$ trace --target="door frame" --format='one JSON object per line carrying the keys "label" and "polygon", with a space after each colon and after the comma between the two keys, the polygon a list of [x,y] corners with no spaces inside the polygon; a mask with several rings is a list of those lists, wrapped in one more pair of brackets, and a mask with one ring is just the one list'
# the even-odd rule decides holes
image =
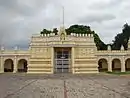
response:
{"label": "door frame", "polygon": [[[53,66],[54,64],[53,69],[53,73],[66,73],[64,72],[62,71],[66,69],[62,67],[61,68],[62,72],[58,72],[55,70],[57,70],[56,66],[57,68],[56,61],[57,57],[56,56],[56,51],[59,51],[57,50],[62,51],[62,53],[66,50],[70,51],[69,52],[68,55],[69,55],[68,59],[61,59],[63,63],[64,60],[68,60],[69,61],[68,68],[68,72],[67,73],[72,73],[72,55],[71,57],[72,53],[72,47],[56,47],[52,48],[54,49],[53,53],[54,51],[53,56],[54,54],[53,62]],[[62,66],[65,66],[63,64],[62,62]],[[63,53],[62,55],[64,55]],[[59,58],[59,60],[60,60],[60,59]]]}

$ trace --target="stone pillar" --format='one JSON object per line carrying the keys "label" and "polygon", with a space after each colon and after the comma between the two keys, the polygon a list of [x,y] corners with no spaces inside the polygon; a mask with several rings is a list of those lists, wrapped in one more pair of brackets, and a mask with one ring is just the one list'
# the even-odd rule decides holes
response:
{"label": "stone pillar", "polygon": [[125,72],[126,70],[125,66],[125,62],[124,55],[121,60],[121,72]]}
{"label": "stone pillar", "polygon": [[71,51],[71,55],[72,65],[71,69],[73,74],[75,73],[74,70],[74,47],[72,47]]}
{"label": "stone pillar", "polygon": [[111,72],[112,72],[112,64],[111,57],[109,55],[108,64],[108,71]]}
{"label": "stone pillar", "polygon": [[4,71],[4,67],[3,56],[1,56],[0,67],[0,73],[3,73]]}
{"label": "stone pillar", "polygon": [[15,55],[14,62],[14,68],[13,73],[16,73],[17,71],[17,57]]}
{"label": "stone pillar", "polygon": [[51,51],[51,63],[52,69],[51,70],[53,74],[54,72],[54,66],[55,68],[54,63],[54,48],[52,46]]}

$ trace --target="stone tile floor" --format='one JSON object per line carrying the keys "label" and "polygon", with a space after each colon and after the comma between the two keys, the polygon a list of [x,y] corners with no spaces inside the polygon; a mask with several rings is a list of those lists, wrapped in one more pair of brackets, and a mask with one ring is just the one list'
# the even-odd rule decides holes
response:
{"label": "stone tile floor", "polygon": [[65,74],[45,75],[35,75],[19,74],[15,74],[8,73],[4,74],[0,74],[0,98],[130,98],[130,76],[125,76],[107,75],[103,74],[79,75]]}

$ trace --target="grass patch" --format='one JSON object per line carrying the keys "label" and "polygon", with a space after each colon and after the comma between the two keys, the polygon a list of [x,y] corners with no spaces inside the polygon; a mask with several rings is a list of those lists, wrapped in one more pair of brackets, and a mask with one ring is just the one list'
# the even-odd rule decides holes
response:
{"label": "grass patch", "polygon": [[130,75],[130,71],[122,72],[116,71],[112,71],[114,72],[105,72],[109,74],[120,75]]}

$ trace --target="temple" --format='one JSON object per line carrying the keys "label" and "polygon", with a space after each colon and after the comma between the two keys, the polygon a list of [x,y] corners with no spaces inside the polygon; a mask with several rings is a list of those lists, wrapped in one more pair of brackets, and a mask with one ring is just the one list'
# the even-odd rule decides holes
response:
{"label": "temple", "polygon": [[103,50],[101,51],[97,50],[96,43],[95,45],[93,34],[78,34],[72,33],[69,35],[66,34],[64,27],[61,27],[58,33],[58,35],[53,34],[55,33],[47,34],[40,34],[32,35],[30,44],[28,50],[19,50],[16,46],[14,50],[7,50],[3,48],[5,47],[1,47],[0,54],[0,73],[10,72],[15,73],[20,73],[22,72],[38,74],[38,73],[43,74],[67,73],[78,74],[94,73],[98,73],[103,71],[107,71],[111,72],[114,71],[118,71],[125,72],[130,70],[130,40],[128,43],[128,49],[124,51],[124,47],[122,45],[120,50],[111,50],[111,48],[109,45],[107,50]]}

